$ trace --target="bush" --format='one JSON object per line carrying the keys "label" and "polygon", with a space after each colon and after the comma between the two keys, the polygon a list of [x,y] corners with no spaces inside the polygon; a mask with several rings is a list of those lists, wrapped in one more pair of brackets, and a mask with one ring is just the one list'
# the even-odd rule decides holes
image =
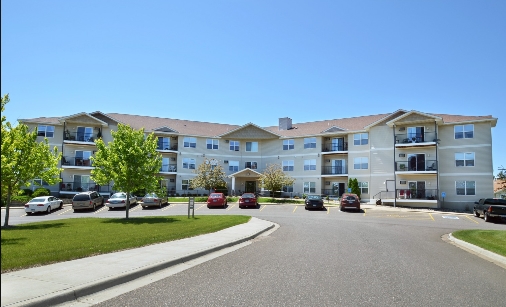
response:
{"label": "bush", "polygon": [[50,196],[50,190],[46,188],[38,188],[33,192],[32,197],[46,196]]}
{"label": "bush", "polygon": [[20,196],[32,196],[33,192],[31,189],[23,189],[19,191],[18,194]]}

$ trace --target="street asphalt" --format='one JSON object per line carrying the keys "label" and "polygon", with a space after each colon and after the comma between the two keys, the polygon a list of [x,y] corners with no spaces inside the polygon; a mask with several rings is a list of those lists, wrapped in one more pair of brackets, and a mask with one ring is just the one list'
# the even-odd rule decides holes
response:
{"label": "street asphalt", "polygon": [[[276,226],[271,222],[253,217],[249,222],[216,232],[195,237],[147,246],[140,248],[106,254],[75,260],[1,274],[1,306],[50,306],[78,300],[80,298],[121,284],[226,248],[251,240]],[[449,234],[447,240],[451,243],[506,268],[506,258],[455,238]],[[382,206],[381,210],[404,211],[419,211],[425,209],[414,209],[386,207]],[[362,205],[362,209],[374,209],[374,205]]]}

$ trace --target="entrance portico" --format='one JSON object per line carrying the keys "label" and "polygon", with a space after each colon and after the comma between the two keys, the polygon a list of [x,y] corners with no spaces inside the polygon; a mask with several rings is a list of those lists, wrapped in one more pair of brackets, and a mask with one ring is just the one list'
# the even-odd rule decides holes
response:
{"label": "entrance portico", "polygon": [[258,172],[249,168],[240,171],[227,176],[232,179],[232,191],[247,192],[255,193],[257,190],[257,182],[261,175],[262,174]]}

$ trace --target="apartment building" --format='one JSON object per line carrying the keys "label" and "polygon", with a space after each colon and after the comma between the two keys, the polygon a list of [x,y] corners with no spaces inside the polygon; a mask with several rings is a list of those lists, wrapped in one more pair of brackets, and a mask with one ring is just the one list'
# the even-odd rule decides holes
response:
{"label": "apartment building", "polygon": [[364,202],[379,200],[399,206],[463,209],[471,208],[476,199],[493,196],[492,138],[491,130],[498,121],[491,116],[467,116],[425,113],[417,111],[398,110],[392,113],[293,124],[290,118],[280,118],[276,126],[261,127],[253,123],[246,123],[242,126],[186,120],[100,112],[82,113],[60,117],[46,117],[19,120],[37,131],[40,137],[47,137],[51,146],[56,146],[63,152],[61,182],[56,186],[47,186],[56,196],[69,197],[82,190],[97,190],[106,196],[111,193],[111,186],[99,186],[91,180],[90,173],[93,168],[90,158],[97,150],[94,140],[101,137],[106,143],[113,140],[111,133],[121,123],[136,129],[144,128],[146,133],[154,133],[158,140],[158,150],[163,158],[159,183],[172,194],[207,192],[190,190],[190,183],[199,164],[206,159],[212,159],[224,167],[229,193],[261,192],[257,180],[268,164],[279,164],[287,175],[296,179],[293,186],[283,187],[283,196],[300,196],[304,193],[318,193],[337,197],[347,190],[349,178],[357,178]]}

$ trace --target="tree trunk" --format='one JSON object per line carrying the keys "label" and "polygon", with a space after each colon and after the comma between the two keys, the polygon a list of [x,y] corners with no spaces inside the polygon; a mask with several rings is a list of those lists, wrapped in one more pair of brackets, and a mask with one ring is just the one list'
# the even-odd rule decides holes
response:
{"label": "tree trunk", "polygon": [[130,205],[129,200],[130,196],[128,192],[127,194],[126,207],[125,212],[126,210],[126,219],[130,218],[129,217],[129,209]]}
{"label": "tree trunk", "polygon": [[11,194],[12,190],[9,186],[7,190],[6,208],[5,216],[4,227],[6,227],[8,226],[9,218],[9,211],[11,199]]}

